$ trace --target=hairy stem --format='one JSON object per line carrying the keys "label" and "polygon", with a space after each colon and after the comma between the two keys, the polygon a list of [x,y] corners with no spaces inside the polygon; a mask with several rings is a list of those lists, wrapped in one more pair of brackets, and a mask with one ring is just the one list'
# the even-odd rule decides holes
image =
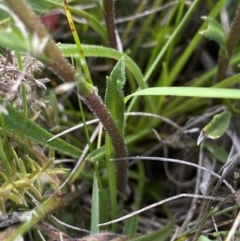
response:
{"label": "hairy stem", "polygon": [[109,45],[112,48],[117,49],[117,44],[115,30],[114,13],[114,0],[104,0],[104,5],[103,14],[105,21],[108,35]]}
{"label": "hairy stem", "polygon": [[[113,120],[105,105],[99,95],[98,95],[96,89],[92,94],[87,97],[83,98],[82,98],[84,102],[92,111],[99,119],[106,130],[107,130],[114,148],[116,158],[121,157],[126,157],[128,156],[128,152],[124,139],[121,134],[117,126]],[[117,161],[117,172],[118,188],[121,193],[126,197],[129,193],[127,181],[128,181],[128,161],[124,160],[125,161]]]}
{"label": "hairy stem", "polygon": [[[44,54],[52,61],[51,63],[47,62],[45,64],[57,75],[65,82],[71,82],[75,81],[76,75],[76,71],[68,61],[61,53],[53,39],[49,36],[48,31],[24,0],[14,0],[5,0],[5,1],[11,9],[19,18],[24,24],[27,28],[31,34],[37,34],[38,38],[41,40],[48,37],[48,41],[44,50]],[[102,123],[105,129],[108,133],[110,137],[111,141],[113,145],[116,157],[127,157],[128,153],[126,145],[123,138],[120,133],[116,124],[111,116],[108,111],[101,98],[97,93],[92,85],[88,84],[84,79],[80,81],[80,91],[81,97],[85,103],[89,108],[96,116]],[[117,168],[118,178],[117,178],[119,190],[126,196],[127,192],[127,181],[128,163],[127,161],[123,162],[122,161],[117,163]],[[113,24],[114,27],[114,21]]]}
{"label": "hairy stem", "polygon": [[226,78],[226,73],[229,63],[231,57],[233,53],[237,43],[239,40],[240,36],[239,31],[240,33],[240,5],[239,3],[237,10],[236,10],[234,18],[230,27],[230,30],[227,37],[226,44],[227,53],[224,52],[224,50],[220,49],[219,53],[218,66],[217,73],[215,77],[215,79],[216,83],[217,83]]}

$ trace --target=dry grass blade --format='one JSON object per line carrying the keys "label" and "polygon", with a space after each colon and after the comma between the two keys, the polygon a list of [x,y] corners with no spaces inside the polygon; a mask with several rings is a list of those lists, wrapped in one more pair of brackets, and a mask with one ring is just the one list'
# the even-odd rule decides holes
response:
{"label": "dry grass blade", "polygon": [[117,24],[129,21],[136,19],[145,17],[147,16],[161,11],[174,6],[179,2],[175,1],[172,1],[174,2],[168,3],[166,4],[157,8],[149,10],[145,10],[143,13],[135,14],[131,16],[119,18],[115,20],[116,25]]}
{"label": "dry grass blade", "polygon": [[[53,137],[48,140],[47,141],[49,142],[57,138],[73,131],[80,128],[84,127],[84,124],[85,123],[81,123],[79,124],[67,129],[68,130],[63,131],[58,134],[54,135]],[[87,121],[85,124],[88,125],[98,123],[99,121],[98,119],[94,119],[94,120]]]}
{"label": "dry grass blade", "polygon": [[112,221],[100,224],[97,226],[104,226],[118,222],[126,219],[139,214],[143,212],[153,208],[155,207],[171,201],[174,200],[185,197],[194,198],[204,199],[216,201],[222,201],[225,199],[220,197],[204,196],[206,195],[188,194],[184,193],[163,200],[155,203],[139,210],[129,214],[117,219],[113,220]]}
{"label": "dry grass blade", "polygon": [[235,233],[239,226],[240,222],[240,212],[238,212],[238,214],[228,234],[225,240],[225,241],[229,241],[233,240]]}
{"label": "dry grass blade", "polygon": [[[128,160],[138,160],[136,159],[149,160],[156,161],[171,162],[186,165],[194,167],[210,173],[215,177],[219,179],[228,187],[231,192],[231,193],[235,193],[235,191],[231,185],[225,180],[223,179],[222,181],[222,176],[208,169],[197,164],[192,163],[182,160],[169,158],[159,157],[151,157],[141,156],[137,156],[135,157],[128,157]],[[112,161],[118,160],[118,161],[127,159],[125,158],[115,158],[117,159],[112,159]]]}

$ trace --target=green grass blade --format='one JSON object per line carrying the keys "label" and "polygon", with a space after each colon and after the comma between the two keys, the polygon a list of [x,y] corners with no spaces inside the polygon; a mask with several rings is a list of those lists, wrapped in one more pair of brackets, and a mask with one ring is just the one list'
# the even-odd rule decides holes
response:
{"label": "green grass blade", "polygon": [[105,98],[105,103],[115,122],[119,129],[121,134],[123,135],[124,125],[124,112],[125,108],[124,103],[123,86],[124,86],[126,80],[125,73],[125,67],[124,58],[122,57],[117,63],[113,69],[110,75],[110,77],[107,77],[107,84]]}
{"label": "green grass blade", "polygon": [[64,141],[60,139],[54,139],[53,141],[47,142],[47,140],[51,138],[53,135],[42,128],[38,125],[32,121],[24,117],[24,115],[17,110],[15,108],[8,104],[6,107],[8,114],[3,116],[7,131],[33,142],[58,151],[58,152],[63,153],[72,157],[77,158],[78,158],[81,153],[81,150]]}
{"label": "green grass blade", "polygon": [[[123,56],[124,56],[125,60],[125,64],[128,69],[132,74],[137,82],[139,87],[143,88],[147,88],[147,84],[145,82],[144,84],[143,76],[140,69],[139,68],[133,60],[128,56],[116,50],[109,48],[101,46],[89,45],[82,45],[83,50],[86,57],[103,57],[118,60]],[[79,57],[78,55],[77,48],[75,44],[58,44],[58,46],[61,51],[64,55],[66,57]]]}
{"label": "green grass blade", "polygon": [[172,34],[169,39],[160,52],[151,66],[147,71],[144,77],[144,81],[147,82],[153,72],[156,68],[159,63],[159,62],[165,53],[167,49],[175,39],[182,29],[187,22],[189,18],[200,1],[199,0],[195,0],[191,5],[191,6],[180,23]]}
{"label": "green grass blade", "polygon": [[92,200],[91,217],[91,234],[95,234],[99,233],[99,227],[97,226],[100,222],[99,211],[100,213],[99,198],[99,193],[98,182],[96,174],[94,174],[93,186],[92,195]]}
{"label": "green grass blade", "polygon": [[[203,23],[199,29],[199,30],[191,40],[191,41],[186,49],[179,59],[178,58],[177,63],[171,71],[170,74],[169,79],[169,83],[171,84],[173,83],[175,79],[181,71],[188,60],[192,53],[196,48],[202,38],[202,37],[199,33],[199,31],[201,31],[206,28],[207,24],[208,23],[204,22]],[[217,17],[216,16],[227,2],[226,0],[221,0],[217,2],[215,6],[212,10],[210,14],[208,16],[213,18]]]}
{"label": "green grass blade", "polygon": [[[94,17],[94,15],[92,15],[82,10],[78,7],[79,8],[69,6],[69,8],[71,12],[79,17],[82,17],[87,20],[89,25],[97,33],[105,40],[107,39],[107,34],[105,29],[99,20]],[[43,12],[43,8],[47,14],[48,11],[49,13],[49,9],[56,8],[64,9],[63,1],[47,0],[40,0],[42,1],[36,0],[32,0],[30,1],[29,2],[31,6],[32,6],[34,10],[39,12]]]}
{"label": "green grass blade", "polygon": [[174,96],[197,97],[208,98],[217,98],[236,99],[240,99],[240,90],[233,89],[219,88],[198,87],[154,87],[152,88],[151,88],[140,90],[132,94],[125,97],[125,102],[127,102],[131,97],[136,96],[147,96],[151,95],[162,96],[162,95],[167,96],[165,95]]}

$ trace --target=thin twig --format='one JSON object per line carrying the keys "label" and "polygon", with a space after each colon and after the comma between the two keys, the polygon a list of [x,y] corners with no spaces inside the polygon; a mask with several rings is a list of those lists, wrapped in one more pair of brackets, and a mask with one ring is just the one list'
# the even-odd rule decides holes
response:
{"label": "thin twig", "polygon": [[103,226],[112,224],[126,219],[139,214],[150,209],[168,202],[174,200],[185,197],[194,198],[204,199],[218,201],[223,201],[224,199],[225,198],[216,197],[201,195],[191,194],[187,194],[183,193],[163,200],[155,203],[139,210],[131,213],[120,218],[113,220],[112,221],[100,224],[97,226]]}
{"label": "thin twig", "polygon": [[[65,185],[72,177],[76,171],[79,167],[82,162],[83,162],[86,155],[89,149],[89,145],[87,144],[84,149],[75,166],[72,170],[70,174],[69,173],[68,177],[60,187],[61,190]],[[96,137],[98,133],[99,129],[99,124],[96,129],[94,131],[90,139],[91,144],[92,143]]]}
{"label": "thin twig", "polygon": [[[186,165],[194,167],[205,171],[210,173],[215,177],[220,180],[227,186],[231,193],[235,193],[235,191],[231,185],[224,179],[222,181],[222,176],[204,167],[200,166],[197,164],[188,162],[183,160],[177,159],[168,158],[160,157],[153,157],[141,156],[138,156],[134,157],[127,157],[128,160],[137,160],[135,159],[149,160],[156,161],[171,162]],[[127,158],[115,158],[117,159],[112,159],[112,161],[117,161],[124,160]]]}
{"label": "thin twig", "polygon": [[[194,214],[194,209],[196,209],[196,205],[197,199],[196,197],[192,199],[191,205],[188,212],[187,213],[186,217],[182,225],[179,230],[179,234],[183,233],[187,227],[188,224],[191,220]],[[202,171],[199,168],[197,171],[197,176],[196,180],[194,193],[197,194],[199,193],[199,189],[201,174]],[[199,158],[198,165],[201,166],[202,166],[203,160],[203,144],[201,144],[199,154]]]}

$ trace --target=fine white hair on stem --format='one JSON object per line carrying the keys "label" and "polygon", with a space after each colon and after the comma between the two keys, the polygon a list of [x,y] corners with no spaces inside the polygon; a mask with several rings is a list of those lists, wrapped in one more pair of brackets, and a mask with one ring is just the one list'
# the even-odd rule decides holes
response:
{"label": "fine white hair on stem", "polygon": [[[213,176],[219,178],[217,179],[222,179],[222,177],[218,174],[208,169],[197,164],[188,162],[183,160],[177,159],[168,158],[160,157],[153,157],[141,156],[137,156],[135,157],[119,158],[111,159],[111,161],[118,161],[127,159],[130,160],[137,160],[135,159],[149,160],[156,161],[171,162],[186,165],[198,168],[199,169],[203,170],[212,174]],[[235,193],[235,191],[231,185],[225,180],[223,180],[223,183],[228,187],[231,192],[231,193]]]}
{"label": "fine white hair on stem", "polygon": [[193,198],[206,199],[216,201],[220,201],[220,202],[224,200],[225,199],[220,197],[204,196],[206,195],[189,194],[184,193],[166,199],[155,203],[150,205],[146,207],[131,213],[120,218],[113,220],[112,221],[100,224],[97,225],[99,226],[103,226],[115,223],[126,219],[139,214],[150,209],[168,202],[174,200],[185,197]]}

